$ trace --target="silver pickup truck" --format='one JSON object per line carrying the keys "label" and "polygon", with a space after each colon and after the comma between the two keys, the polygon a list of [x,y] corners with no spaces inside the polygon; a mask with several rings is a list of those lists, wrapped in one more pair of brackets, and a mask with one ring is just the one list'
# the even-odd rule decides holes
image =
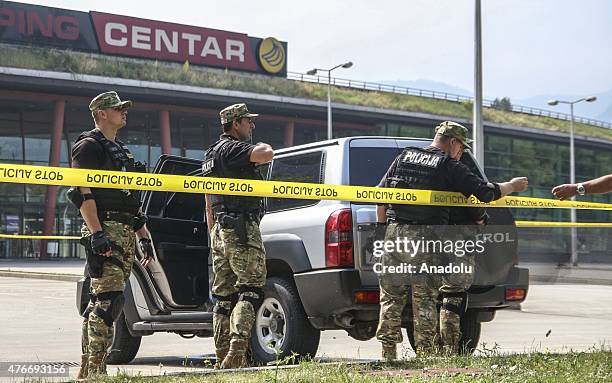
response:
{"label": "silver pickup truck", "polygon": [[[344,201],[266,198],[266,212],[261,227],[267,258],[268,277],[264,301],[258,312],[251,340],[253,360],[264,363],[296,353],[301,357],[316,355],[322,330],[343,329],[354,339],[369,340],[375,335],[379,311],[378,279],[373,269],[374,258],[367,245],[374,233],[375,204]],[[109,363],[127,363],[135,357],[142,337],[157,332],[173,332],[185,337],[208,337],[212,335],[212,314],[213,298],[210,290],[212,275],[209,241],[205,221],[203,195],[196,194],[149,191],[143,195],[143,206],[148,217],[157,259],[147,270],[136,263],[126,289],[126,303],[122,315],[118,320]],[[351,137],[314,143],[278,150],[272,162],[261,169],[267,180],[346,185],[375,186],[395,158],[405,146],[427,146],[431,140],[387,137]],[[524,301],[528,288],[528,270],[517,266],[517,235],[513,216],[508,208],[491,208],[488,227],[480,234],[486,243],[485,252],[478,257],[474,284],[469,291],[468,309],[462,320],[461,349],[474,350],[480,335],[481,323],[493,320],[496,311]],[[158,162],[154,172],[163,174],[200,175],[202,160],[163,155]],[[87,302],[88,280],[85,276],[78,284],[77,307],[81,310]],[[403,324],[412,345],[413,339],[411,306],[406,306]],[[485,175],[467,152],[461,160],[486,180]]]}

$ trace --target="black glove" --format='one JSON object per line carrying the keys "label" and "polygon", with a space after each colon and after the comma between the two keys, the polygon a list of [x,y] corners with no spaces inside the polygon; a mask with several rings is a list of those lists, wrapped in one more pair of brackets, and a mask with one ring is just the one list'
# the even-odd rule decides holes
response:
{"label": "black glove", "polygon": [[91,237],[91,247],[94,254],[104,254],[111,250],[111,244],[109,239],[104,231],[98,231],[93,233]]}
{"label": "black glove", "polygon": [[139,230],[147,223],[148,217],[144,214],[142,212],[138,212],[136,216],[134,218],[132,227],[133,227],[134,232],[135,232]]}
{"label": "black glove", "polygon": [[151,240],[148,238],[141,238],[139,241],[139,246],[142,253],[145,258],[148,258],[153,256],[153,249]]}

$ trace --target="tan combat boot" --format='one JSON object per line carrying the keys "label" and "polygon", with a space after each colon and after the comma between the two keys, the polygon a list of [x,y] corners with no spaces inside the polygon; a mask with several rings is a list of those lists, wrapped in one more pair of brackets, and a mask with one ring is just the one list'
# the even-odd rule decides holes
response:
{"label": "tan combat boot", "polygon": [[397,359],[397,357],[396,344],[384,344],[383,342],[382,347],[382,357],[384,361],[393,361]]}
{"label": "tan combat boot", "polygon": [[76,379],[86,379],[88,376],[88,363],[89,357],[86,353],[81,356],[81,362],[80,369],[77,375]]}
{"label": "tan combat boot", "polygon": [[221,350],[217,350],[215,351],[216,355],[216,362],[213,367],[215,369],[220,369],[223,361],[227,355],[229,350],[227,349],[223,349]]}
{"label": "tan combat boot", "polygon": [[107,375],[106,366],[106,361],[107,353],[102,353],[100,354],[95,354],[89,357],[88,370],[88,379],[95,375]]}
{"label": "tan combat boot", "polygon": [[221,369],[227,369],[242,368],[247,366],[245,354],[249,343],[245,340],[235,339],[231,339],[229,351],[223,361],[221,365]]}

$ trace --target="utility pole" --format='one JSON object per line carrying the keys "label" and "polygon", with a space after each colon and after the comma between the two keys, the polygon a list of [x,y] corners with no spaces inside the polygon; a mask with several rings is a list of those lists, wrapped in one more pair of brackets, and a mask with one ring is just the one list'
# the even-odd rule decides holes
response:
{"label": "utility pole", "polygon": [[476,159],[480,166],[484,168],[484,134],[482,120],[482,41],[481,18],[481,0],[475,0],[475,26],[474,49],[474,94],[473,117],[473,139],[474,141],[473,148]]}

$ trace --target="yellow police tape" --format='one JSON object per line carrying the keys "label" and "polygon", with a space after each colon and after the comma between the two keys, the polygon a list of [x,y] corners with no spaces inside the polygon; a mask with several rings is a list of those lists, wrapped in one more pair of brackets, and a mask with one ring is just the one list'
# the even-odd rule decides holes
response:
{"label": "yellow police tape", "polygon": [[587,222],[578,222],[574,223],[570,222],[558,222],[536,221],[516,221],[516,226],[529,228],[530,227],[553,227],[568,228],[572,227],[583,228],[612,228],[612,223],[608,223],[602,222],[601,223],[593,222],[585,223]]}
{"label": "yellow police tape", "polygon": [[[612,223],[582,223],[542,221],[515,221],[517,227],[533,228],[534,227],[553,227],[568,228],[572,227],[585,228],[612,228]],[[53,236],[31,235],[4,234],[0,234],[0,238],[15,239],[56,240],[78,240],[81,238],[77,236]]]}
{"label": "yellow police tape", "polygon": [[481,202],[475,197],[466,198],[459,193],[409,189],[397,189],[357,186],[331,185],[293,182],[232,179],[175,175],[121,172],[11,164],[0,164],[0,182],[28,184],[99,187],[107,188],[212,194],[322,200],[339,200],[343,201],[444,206],[472,206],[534,208],[566,208],[612,210],[612,204],[572,201],[561,201],[550,199],[510,196],[488,203]]}
{"label": "yellow police tape", "polygon": [[82,237],[74,236],[55,236],[33,235],[28,235],[6,234],[0,234],[0,238],[15,239],[26,239],[49,240],[78,240]]}

